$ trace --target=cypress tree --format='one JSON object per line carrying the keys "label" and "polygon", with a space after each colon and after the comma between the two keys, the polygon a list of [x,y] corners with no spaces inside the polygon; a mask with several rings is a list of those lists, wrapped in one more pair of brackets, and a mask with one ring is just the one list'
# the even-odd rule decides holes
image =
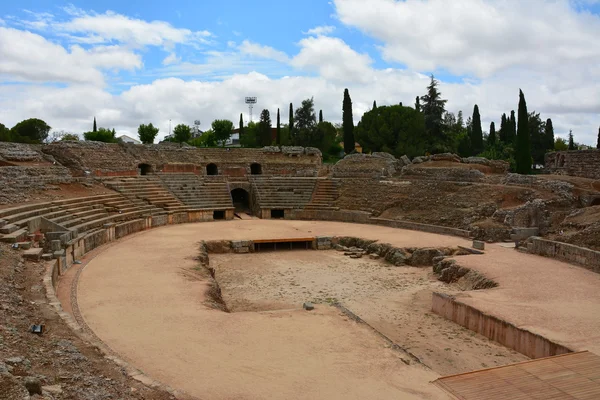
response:
{"label": "cypress tree", "polygon": [[243,117],[243,113],[240,113],[239,126],[239,130],[240,140],[244,132]]}
{"label": "cypress tree", "polygon": [[492,121],[490,125],[489,135],[488,138],[488,142],[490,146],[494,146],[496,144],[497,140],[495,127],[495,123]]}
{"label": "cypress tree", "polygon": [[377,107],[376,101],[374,100],[372,109],[375,110]]}
{"label": "cypress tree", "polygon": [[515,115],[515,111],[511,109],[511,114],[509,122],[509,128],[507,136],[507,140],[506,143],[510,144],[514,144],[516,140],[517,130],[517,125]]}
{"label": "cypress tree", "polygon": [[597,149],[600,149],[600,126],[598,130],[597,145]]}
{"label": "cypress tree", "polygon": [[323,121],[323,113],[321,109],[319,112],[319,123],[322,123]]}
{"label": "cypress tree", "polygon": [[96,119],[94,116],[93,125],[93,132],[97,132],[97,126]]}
{"label": "cypress tree", "polygon": [[420,104],[420,98],[421,97],[417,96],[415,102],[415,110],[419,112],[420,112],[421,109]]}
{"label": "cypress tree", "polygon": [[294,114],[293,107],[292,103],[290,103],[289,108],[289,120],[288,124],[289,134],[289,141],[290,139],[293,144],[296,144],[296,139],[294,131]]}
{"label": "cypress tree", "polygon": [[261,113],[260,118],[259,125],[258,123],[259,136],[260,146],[270,146],[272,142],[271,123],[270,114],[268,110],[264,109]]}
{"label": "cypress tree", "polygon": [[573,135],[572,130],[570,130],[569,135],[568,151],[569,150],[576,150],[575,143],[574,144],[574,139]]}
{"label": "cypress tree", "polygon": [[520,98],[518,112],[518,123],[516,147],[515,157],[516,165],[516,172],[520,174],[530,174],[532,165],[531,159],[530,142],[530,136],[528,124],[528,115],[526,101],[521,89],[519,95]]}
{"label": "cypress tree", "polygon": [[552,120],[548,118],[545,125],[545,132],[544,136],[545,149],[549,151],[555,150],[554,149],[554,144],[555,142],[553,125]]}
{"label": "cypress tree", "polygon": [[507,118],[505,113],[503,113],[501,119],[501,123],[499,133],[499,140],[504,143],[507,143],[507,135],[508,123]]}
{"label": "cypress tree", "polygon": [[474,108],[472,120],[471,141],[472,155],[477,155],[483,151],[483,134],[481,124],[481,120],[478,105],[475,105]]}
{"label": "cypress tree", "polygon": [[281,145],[281,135],[280,116],[280,110],[278,107],[277,113],[276,132],[276,143],[277,145]]}
{"label": "cypress tree", "polygon": [[354,130],[352,110],[352,104],[348,89],[346,88],[344,92],[343,105],[343,119],[342,124],[343,128],[344,148],[345,153],[348,154],[355,150]]}

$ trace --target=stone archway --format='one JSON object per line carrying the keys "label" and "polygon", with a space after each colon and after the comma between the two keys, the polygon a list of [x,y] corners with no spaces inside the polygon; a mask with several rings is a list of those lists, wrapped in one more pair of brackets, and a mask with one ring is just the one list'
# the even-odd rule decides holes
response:
{"label": "stone archway", "polygon": [[250,165],[251,175],[261,175],[262,173],[262,168],[261,164],[257,163],[254,163]]}
{"label": "stone archway", "polygon": [[207,175],[212,176],[218,175],[218,168],[216,164],[212,163],[211,163],[206,166],[206,171]]}
{"label": "stone archway", "polygon": [[151,165],[144,163],[142,163],[138,165],[138,168],[140,172],[140,175],[144,176],[145,175],[151,174],[153,171]]}
{"label": "stone archway", "polygon": [[233,204],[236,212],[250,212],[250,196],[249,192],[242,188],[236,188],[231,191],[231,195]]}

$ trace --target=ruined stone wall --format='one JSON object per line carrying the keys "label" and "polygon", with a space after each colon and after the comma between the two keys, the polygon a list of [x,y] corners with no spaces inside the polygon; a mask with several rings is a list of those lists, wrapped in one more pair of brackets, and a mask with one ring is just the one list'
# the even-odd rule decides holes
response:
{"label": "ruined stone wall", "polygon": [[394,175],[400,171],[404,163],[388,153],[375,153],[371,155],[359,153],[348,155],[334,165],[333,170],[333,178],[365,178],[378,179],[384,177],[389,177]]}
{"label": "ruined stone wall", "polygon": [[24,202],[29,201],[29,192],[33,190],[42,190],[53,189],[53,185],[72,182],[73,178],[69,170],[61,166],[56,166],[0,166],[0,204],[6,204]]}
{"label": "ruined stone wall", "polygon": [[86,171],[95,176],[128,175],[136,175],[139,164],[148,164],[153,172],[191,172],[201,175],[207,175],[207,164],[216,164],[220,176],[242,177],[251,174],[251,165],[255,163],[260,164],[262,173],[267,175],[316,176],[322,161],[321,153],[317,149],[294,147],[269,147],[258,149],[234,148],[223,149],[217,148],[200,148],[170,143],[155,145],[111,144],[96,142],[60,142],[44,146],[42,151],[55,157],[57,161],[81,175]]}
{"label": "ruined stone wall", "polygon": [[546,170],[552,173],[568,175],[596,179],[600,179],[600,150],[579,150],[577,151],[567,151],[547,153],[545,157],[545,164]]}
{"label": "ruined stone wall", "polygon": [[585,268],[597,273],[600,273],[600,252],[570,244],[543,239],[539,237],[534,237],[529,239],[529,242],[527,246],[528,251],[531,253],[558,259],[583,266]]}
{"label": "ruined stone wall", "polygon": [[40,145],[34,145],[18,143],[0,142],[0,162],[4,161],[9,162],[4,165],[9,165],[13,162],[47,162],[41,150],[42,146]]}

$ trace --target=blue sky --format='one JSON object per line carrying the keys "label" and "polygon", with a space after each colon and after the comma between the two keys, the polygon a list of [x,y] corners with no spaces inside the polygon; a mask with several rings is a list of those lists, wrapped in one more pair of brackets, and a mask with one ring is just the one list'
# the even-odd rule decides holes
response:
{"label": "blue sky", "polygon": [[379,104],[414,103],[414,97],[423,93],[430,74],[434,72],[451,112],[462,110],[467,117],[478,103],[485,124],[499,120],[501,114],[516,108],[519,88],[524,90],[531,110],[542,113],[542,118],[552,118],[558,135],[566,135],[571,128],[581,142],[593,144],[600,121],[600,16],[599,0],[464,0],[455,3],[444,0],[310,0],[301,2],[263,1],[93,1],[65,2],[24,0],[0,3],[0,122],[10,125],[30,116],[44,117],[55,129],[78,132],[84,130],[93,115],[122,133],[133,134],[139,123],[153,122],[161,127],[162,137],[169,120],[187,123],[199,118],[205,127],[214,118],[228,118],[236,121],[245,109],[242,99],[247,95],[259,95],[259,108],[286,110],[290,101],[298,105],[303,98],[314,96],[317,107],[323,109],[327,119],[337,123],[341,117],[341,93],[349,87],[354,102],[355,124],[375,99]]}

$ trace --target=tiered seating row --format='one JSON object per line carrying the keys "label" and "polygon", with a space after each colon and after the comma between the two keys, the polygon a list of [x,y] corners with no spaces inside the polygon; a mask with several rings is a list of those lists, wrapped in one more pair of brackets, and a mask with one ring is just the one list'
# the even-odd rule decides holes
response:
{"label": "tiered seating row", "polygon": [[219,210],[233,208],[233,204],[226,180],[221,178],[220,181],[216,179],[211,179],[207,182],[202,180],[195,174],[162,174],[160,177],[163,183],[177,198],[191,209],[208,209]]}
{"label": "tiered seating row", "polygon": [[297,209],[304,208],[311,200],[317,182],[317,178],[276,177],[268,177],[263,176],[251,178],[253,189],[257,194],[256,199],[261,209]]}

